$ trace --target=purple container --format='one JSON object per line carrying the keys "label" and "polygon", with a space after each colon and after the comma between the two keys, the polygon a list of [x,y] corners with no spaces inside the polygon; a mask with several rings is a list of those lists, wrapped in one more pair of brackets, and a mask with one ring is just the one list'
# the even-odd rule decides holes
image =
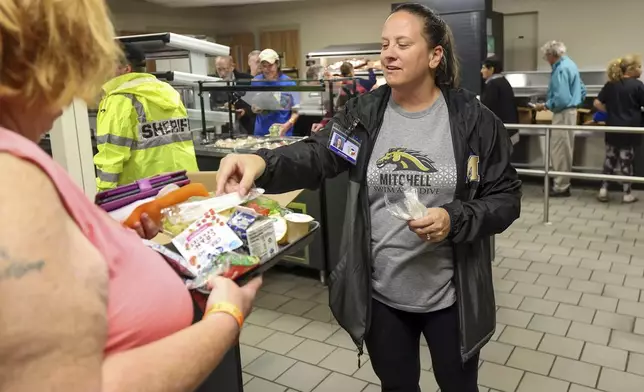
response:
{"label": "purple container", "polygon": [[170,184],[175,184],[181,187],[190,183],[185,170],[172,173],[163,174],[148,178],[139,180],[130,184],[121,186],[114,189],[96,194],[95,203],[105,211],[110,212],[140,200],[156,196],[163,187]]}

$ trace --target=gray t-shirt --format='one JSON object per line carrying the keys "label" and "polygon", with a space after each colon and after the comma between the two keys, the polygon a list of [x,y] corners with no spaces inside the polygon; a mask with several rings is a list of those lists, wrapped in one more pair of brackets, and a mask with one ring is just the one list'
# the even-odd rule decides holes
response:
{"label": "gray t-shirt", "polygon": [[453,200],[457,181],[456,167],[447,105],[442,94],[433,105],[424,111],[414,113],[406,112],[391,100],[385,112],[383,123],[368,166],[368,181],[372,234],[371,238],[374,266],[372,277],[374,293],[374,298],[392,307],[403,311],[421,313],[439,310],[451,306],[455,301],[455,292],[453,284],[453,257],[451,243],[447,240],[435,245],[421,239],[409,229],[407,223],[395,217],[386,209],[385,194],[390,202],[394,203],[402,200],[404,190],[413,187],[417,189],[420,202],[427,207],[438,207]]}

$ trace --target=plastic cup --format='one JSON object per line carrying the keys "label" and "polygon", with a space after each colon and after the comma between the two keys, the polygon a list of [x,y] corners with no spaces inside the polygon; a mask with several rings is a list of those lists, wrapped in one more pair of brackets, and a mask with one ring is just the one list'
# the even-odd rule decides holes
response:
{"label": "plastic cup", "polygon": [[300,239],[307,235],[310,229],[310,223],[314,220],[311,216],[304,214],[294,213],[283,216],[287,223],[287,235],[286,235],[288,243],[291,244],[296,242]]}

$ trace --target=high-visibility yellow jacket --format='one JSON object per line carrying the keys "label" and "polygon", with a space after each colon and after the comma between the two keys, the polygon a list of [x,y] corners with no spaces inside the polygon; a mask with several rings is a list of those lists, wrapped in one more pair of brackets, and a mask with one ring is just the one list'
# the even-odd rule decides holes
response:
{"label": "high-visibility yellow jacket", "polygon": [[168,84],[157,79],[153,75],[145,73],[129,73],[114,78],[103,86],[104,96],[100,103],[97,118],[97,144],[98,152],[93,159],[97,170],[97,186],[99,191],[103,191],[144,178],[163,173],[181,170],[198,171],[193,141],[186,110],[177,91]]}

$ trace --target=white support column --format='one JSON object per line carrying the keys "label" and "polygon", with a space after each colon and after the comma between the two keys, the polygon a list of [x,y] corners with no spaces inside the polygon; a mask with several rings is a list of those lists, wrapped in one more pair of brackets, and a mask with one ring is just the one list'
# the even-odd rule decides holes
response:
{"label": "white support column", "polygon": [[87,107],[83,101],[75,100],[64,112],[62,116],[55,122],[50,134],[53,159],[63,166],[74,180],[84,191],[90,200],[94,200],[96,192],[96,179],[90,130]]}
{"label": "white support column", "polygon": [[[206,55],[202,53],[196,52],[189,52],[190,73],[198,75],[208,75],[208,60]],[[198,95],[199,93],[199,86],[195,85],[194,89],[195,105],[195,109],[201,109],[200,99]],[[205,91],[203,95],[204,99],[204,103],[206,106],[206,111],[210,111],[210,93]]]}

